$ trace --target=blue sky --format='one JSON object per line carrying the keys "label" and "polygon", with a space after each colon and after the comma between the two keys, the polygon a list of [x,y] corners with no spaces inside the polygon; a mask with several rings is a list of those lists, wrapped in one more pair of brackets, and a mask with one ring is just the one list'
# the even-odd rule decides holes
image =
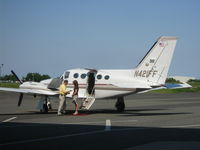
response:
{"label": "blue sky", "polygon": [[65,70],[73,68],[119,69],[130,69],[135,67],[156,40],[161,36],[175,36],[179,37],[172,63],[170,68],[169,75],[181,75],[192,76],[200,78],[200,51],[199,47],[200,41],[200,0],[170,0],[166,1],[162,0],[92,0],[0,0],[0,64],[4,64],[3,71],[4,74],[9,74],[12,68],[21,76],[25,76],[29,72],[38,72],[44,74],[48,74],[53,77],[57,77]]}

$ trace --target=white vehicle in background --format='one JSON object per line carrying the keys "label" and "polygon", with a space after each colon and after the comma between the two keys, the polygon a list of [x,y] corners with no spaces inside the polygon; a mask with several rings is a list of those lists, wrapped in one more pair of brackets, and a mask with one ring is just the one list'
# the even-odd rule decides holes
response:
{"label": "white vehicle in background", "polygon": [[[65,71],[60,78],[44,80],[40,82],[25,82],[23,83],[18,79],[21,83],[20,88],[0,88],[0,90],[5,91],[16,92],[20,93],[18,105],[19,107],[25,94],[41,95],[40,101],[44,105],[40,105],[41,112],[48,112],[48,96],[58,96],[58,89],[63,80],[69,80],[68,90],[73,90],[73,81],[77,80],[79,84],[79,98],[83,100],[81,108],[84,109],[88,109],[91,107],[95,100],[99,99],[112,98],[118,99],[115,105],[118,111],[124,111],[125,108],[124,97],[130,94],[139,93],[143,93],[147,91],[152,90],[163,88],[167,88],[171,86],[165,85],[165,80],[166,80],[174,51],[176,45],[177,39],[176,37],[160,37],[154,44],[143,58],[136,67],[135,69],[121,70],[106,70],[102,69],[98,70],[92,69],[73,69]],[[171,87],[173,88],[187,88],[192,86],[185,84],[176,84]],[[66,96],[68,97],[72,97],[72,93]],[[11,72],[17,77],[13,71]]]}

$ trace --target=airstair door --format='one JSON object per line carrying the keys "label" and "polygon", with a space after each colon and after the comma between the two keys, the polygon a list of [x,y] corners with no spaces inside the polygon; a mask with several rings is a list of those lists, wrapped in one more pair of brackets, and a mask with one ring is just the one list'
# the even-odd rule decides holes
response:
{"label": "airstair door", "polygon": [[88,71],[87,78],[86,93],[86,97],[83,101],[82,106],[81,108],[83,109],[87,109],[87,110],[91,107],[95,100],[95,80],[96,72],[92,71],[90,71],[89,73]]}
{"label": "airstair door", "polygon": [[88,73],[87,77],[88,76],[87,80],[87,84],[86,93],[91,96],[93,95],[94,97],[95,93],[95,77],[96,73],[94,72],[88,72]]}

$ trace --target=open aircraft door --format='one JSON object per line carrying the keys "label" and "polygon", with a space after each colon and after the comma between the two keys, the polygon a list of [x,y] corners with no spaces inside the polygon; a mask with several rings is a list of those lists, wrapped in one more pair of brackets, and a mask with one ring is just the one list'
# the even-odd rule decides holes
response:
{"label": "open aircraft door", "polygon": [[88,109],[86,110],[90,109],[90,108],[94,102],[95,100],[95,80],[96,72],[98,71],[89,71],[87,74],[87,79],[86,90],[85,94],[86,92],[86,97],[83,101],[82,104],[81,109]]}

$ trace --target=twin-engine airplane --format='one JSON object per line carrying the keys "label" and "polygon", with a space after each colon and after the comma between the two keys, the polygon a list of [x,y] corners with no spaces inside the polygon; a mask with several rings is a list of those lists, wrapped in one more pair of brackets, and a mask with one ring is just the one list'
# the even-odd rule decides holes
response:
{"label": "twin-engine airplane", "polygon": [[[73,69],[65,71],[60,78],[44,80],[40,82],[22,82],[18,79],[21,84],[19,88],[0,88],[0,90],[5,91],[16,92],[20,93],[18,104],[20,106],[24,94],[41,95],[40,101],[42,104],[40,108],[41,112],[48,112],[48,97],[53,96],[58,96],[58,89],[63,80],[69,80],[68,90],[73,90],[73,80],[77,80],[79,84],[79,98],[83,100],[82,105],[82,109],[89,109],[92,105],[96,99],[114,98],[118,99],[115,105],[118,111],[124,111],[125,107],[124,101],[124,97],[130,94],[139,93],[143,93],[147,91],[163,88],[167,88],[170,86],[165,83],[171,62],[174,51],[176,45],[177,39],[176,37],[160,37],[154,44],[148,52],[135,68],[136,69],[124,70],[111,70],[79,69]],[[187,84],[177,84],[172,86],[175,88],[186,88],[191,86]],[[70,98],[72,97],[72,93],[66,96]],[[13,71],[11,72],[17,77]]]}

